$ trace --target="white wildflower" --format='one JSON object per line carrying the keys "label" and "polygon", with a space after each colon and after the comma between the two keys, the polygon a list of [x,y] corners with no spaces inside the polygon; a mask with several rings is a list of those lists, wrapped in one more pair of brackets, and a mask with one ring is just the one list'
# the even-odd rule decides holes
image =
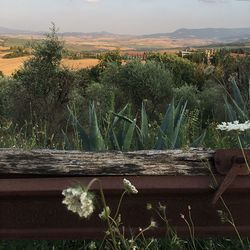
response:
{"label": "white wildflower", "polygon": [[157,227],[157,223],[153,220],[151,220],[150,225],[150,227]]}
{"label": "white wildflower", "polygon": [[87,218],[93,213],[94,209],[93,199],[92,195],[87,192],[87,191],[80,187],[76,187],[78,188],[70,188],[63,190],[62,194],[65,196],[64,200],[61,202],[67,206],[67,209],[73,212],[78,214],[81,217]]}
{"label": "white wildflower", "polygon": [[111,212],[109,207],[107,205],[99,215],[100,219],[105,220],[107,220],[110,215]]}
{"label": "white wildflower", "polygon": [[89,250],[92,250],[97,249],[96,243],[93,241],[92,240],[89,246]]}
{"label": "white wildflower", "polygon": [[153,208],[152,204],[151,203],[147,203],[146,206],[147,211],[148,210],[152,210]]}
{"label": "white wildflower", "polygon": [[80,198],[81,204],[81,213],[79,214],[81,218],[82,217],[87,218],[94,212],[94,208],[92,196],[87,192],[85,191],[81,194]]}
{"label": "white wildflower", "polygon": [[247,121],[243,123],[239,123],[239,121],[236,121],[232,122],[223,122],[219,125],[217,127],[218,130],[227,131],[240,131],[240,132],[250,129],[250,121]]}
{"label": "white wildflower", "polygon": [[124,178],[123,181],[123,183],[125,191],[129,192],[127,193],[137,194],[138,192],[138,191],[135,186],[132,185],[130,181]]}

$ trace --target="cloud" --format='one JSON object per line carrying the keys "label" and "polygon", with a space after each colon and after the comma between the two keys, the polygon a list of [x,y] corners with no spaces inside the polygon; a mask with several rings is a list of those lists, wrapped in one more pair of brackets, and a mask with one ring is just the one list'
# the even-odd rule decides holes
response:
{"label": "cloud", "polygon": [[224,0],[199,0],[200,2],[211,3],[224,3],[228,1]]}
{"label": "cloud", "polygon": [[98,0],[84,0],[85,2],[90,3],[95,3],[100,1]]}
{"label": "cloud", "polygon": [[200,2],[209,3],[226,3],[232,1],[234,1],[241,2],[239,1],[244,2],[250,2],[250,0],[199,0]]}

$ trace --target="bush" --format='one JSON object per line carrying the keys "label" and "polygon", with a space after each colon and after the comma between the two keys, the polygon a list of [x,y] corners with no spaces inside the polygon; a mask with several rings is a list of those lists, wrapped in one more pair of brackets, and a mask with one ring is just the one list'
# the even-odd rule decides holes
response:
{"label": "bush", "polygon": [[9,53],[3,56],[3,58],[14,58],[26,56],[30,55],[30,52],[26,49],[21,47],[17,47],[15,48],[10,52],[12,53]]}
{"label": "bush", "polygon": [[124,65],[111,64],[102,74],[101,82],[105,85],[111,86],[114,90],[116,94],[116,103],[125,105],[128,101],[131,102],[136,110],[140,109],[142,101],[146,99],[151,103],[151,108],[150,112],[154,112],[156,108],[163,111],[165,108],[167,103],[171,100],[172,96],[173,76],[171,72],[167,69],[161,63],[153,62],[149,61],[145,63],[138,61],[131,61]]}
{"label": "bush", "polygon": [[74,72],[71,71],[65,68],[61,68],[60,64],[62,57],[63,43],[58,38],[55,31],[55,27],[53,26],[51,34],[47,35],[46,39],[34,46],[33,57],[24,63],[23,67],[12,76],[17,82],[13,85],[12,91],[16,94],[17,99],[20,100],[19,106],[13,105],[19,109],[19,114],[22,113],[22,120],[17,115],[15,118],[19,124],[26,120],[30,120],[30,116],[35,116],[39,122],[40,120],[47,125],[49,134],[51,134],[59,131],[65,120],[65,115],[67,111],[66,107],[69,102],[70,94],[74,86]]}
{"label": "bush", "polygon": [[162,63],[173,73],[174,79],[173,78],[175,87],[179,87],[186,83],[186,84],[190,84],[195,85],[199,84],[196,79],[196,64],[191,62],[187,59],[181,58],[176,55],[162,54],[158,53],[148,54],[147,59],[149,61],[153,61]]}
{"label": "bush", "polygon": [[109,113],[113,110],[114,110],[114,92],[107,86],[96,82],[92,82],[88,87],[86,90],[86,94],[88,102],[94,101],[95,104],[96,102],[96,107],[98,116],[102,116]]}
{"label": "bush", "polygon": [[186,85],[180,86],[182,87],[176,88],[174,90],[174,95],[176,100],[180,100],[182,99],[186,101],[187,101],[187,105],[188,109],[193,109],[191,110],[198,108],[199,104],[198,93],[197,87],[190,85],[184,84]]}
{"label": "bush", "polygon": [[210,80],[205,83],[205,87],[203,91],[200,92],[198,97],[200,101],[200,108],[203,120],[203,121],[212,120],[221,121],[225,121],[224,102],[223,96],[225,92],[222,86],[221,87],[218,83],[211,81],[213,80]]}
{"label": "bush", "polygon": [[120,50],[118,49],[116,50],[107,52],[103,54],[99,55],[98,60],[99,58],[100,62],[98,66],[102,69],[107,68],[110,63],[114,63],[114,62],[118,64],[119,65],[123,64],[122,63],[122,57],[120,53]]}

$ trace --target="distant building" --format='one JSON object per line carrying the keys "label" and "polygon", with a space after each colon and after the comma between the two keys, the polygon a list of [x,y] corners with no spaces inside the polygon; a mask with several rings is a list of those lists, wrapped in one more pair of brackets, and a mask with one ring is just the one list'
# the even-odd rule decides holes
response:
{"label": "distant building", "polygon": [[188,49],[180,51],[181,58],[182,57],[184,57],[193,53],[195,52],[193,51],[189,51],[191,50]]}

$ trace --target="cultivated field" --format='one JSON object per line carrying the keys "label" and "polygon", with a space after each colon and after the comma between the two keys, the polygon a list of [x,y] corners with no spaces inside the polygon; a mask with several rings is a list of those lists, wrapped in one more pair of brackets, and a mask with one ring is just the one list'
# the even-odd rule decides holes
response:
{"label": "cultivated field", "polygon": [[[6,47],[1,47],[0,45],[0,70],[5,74],[3,75],[9,76],[17,70],[22,66],[24,62],[30,58],[30,56],[27,56],[15,58],[3,58],[4,55],[8,54],[7,50],[10,48]],[[77,60],[63,59],[62,61],[62,65],[70,68],[71,69],[77,69],[91,67],[97,65],[99,61],[98,59],[81,59]]]}
{"label": "cultivated field", "polygon": [[78,69],[83,68],[92,67],[98,64],[99,62],[99,60],[97,59],[81,59],[77,60],[63,59],[62,62],[63,65],[70,68],[71,69]]}

